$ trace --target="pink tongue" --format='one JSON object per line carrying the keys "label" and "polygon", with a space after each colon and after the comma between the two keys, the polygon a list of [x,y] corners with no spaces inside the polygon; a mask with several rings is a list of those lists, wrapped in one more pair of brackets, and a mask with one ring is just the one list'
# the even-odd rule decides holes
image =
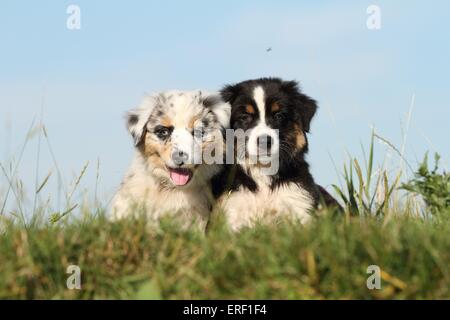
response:
{"label": "pink tongue", "polygon": [[190,176],[188,173],[184,173],[175,171],[171,171],[170,173],[170,177],[172,181],[173,181],[175,185],[182,186],[187,184],[190,178]]}

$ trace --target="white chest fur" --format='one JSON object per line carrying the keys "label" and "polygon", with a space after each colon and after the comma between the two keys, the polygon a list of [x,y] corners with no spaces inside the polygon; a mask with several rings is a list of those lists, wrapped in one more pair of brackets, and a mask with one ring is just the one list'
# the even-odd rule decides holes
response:
{"label": "white chest fur", "polygon": [[120,219],[130,215],[145,213],[150,221],[157,221],[165,216],[169,216],[176,217],[176,221],[182,224],[183,227],[188,227],[192,225],[198,226],[201,230],[205,229],[209,216],[212,196],[207,187],[196,187],[181,189],[161,189],[156,181],[149,175],[145,175],[138,171],[132,170],[133,175],[126,179],[113,201],[113,215],[115,219]]}
{"label": "white chest fur", "polygon": [[258,192],[253,192],[242,188],[239,190],[223,196],[220,203],[221,208],[225,214],[227,223],[234,232],[244,227],[250,227],[259,222],[264,223],[276,223],[281,219],[292,219],[301,223],[305,223],[311,218],[310,211],[313,207],[313,200],[308,192],[296,184],[291,183],[271,191],[267,184],[259,185]]}

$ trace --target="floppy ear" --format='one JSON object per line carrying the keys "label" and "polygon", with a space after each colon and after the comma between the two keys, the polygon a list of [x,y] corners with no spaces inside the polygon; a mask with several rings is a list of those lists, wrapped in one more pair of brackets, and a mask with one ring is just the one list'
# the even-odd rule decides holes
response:
{"label": "floppy ear", "polygon": [[135,109],[129,111],[126,116],[126,120],[127,128],[134,140],[134,143],[136,147],[140,145],[143,141],[145,136],[146,130],[146,126],[156,103],[155,101],[155,97],[149,96],[144,98],[139,108]]}
{"label": "floppy ear", "polygon": [[229,103],[233,105],[234,101],[238,95],[239,91],[239,86],[237,85],[226,85],[220,92],[220,94],[222,98],[224,101]]}
{"label": "floppy ear", "polygon": [[307,96],[303,94],[300,94],[300,102],[301,120],[303,128],[305,132],[309,132],[310,130],[310,123],[316,112],[318,107],[316,101]]}
{"label": "floppy ear", "polygon": [[214,113],[222,127],[226,129],[229,128],[230,122],[231,107],[229,103],[225,102],[219,94],[207,94],[202,100],[203,105]]}
{"label": "floppy ear", "polygon": [[295,99],[296,108],[298,108],[299,112],[299,119],[296,119],[301,122],[302,127],[305,132],[309,132],[310,128],[310,124],[312,119],[316,112],[318,107],[316,101],[306,95],[302,93],[296,81],[285,81],[282,85],[282,89],[289,95]]}

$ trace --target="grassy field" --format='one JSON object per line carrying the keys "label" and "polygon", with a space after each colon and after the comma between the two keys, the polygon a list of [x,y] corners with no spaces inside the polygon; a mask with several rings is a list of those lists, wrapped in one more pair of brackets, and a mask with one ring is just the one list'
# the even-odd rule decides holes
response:
{"label": "grassy field", "polygon": [[[205,236],[192,232],[182,232],[167,223],[158,231],[145,228],[145,219],[133,219],[112,223],[99,216],[61,226],[31,227],[27,229],[17,226],[8,226],[0,245],[0,298],[30,298],[59,299],[63,298],[200,299],[330,299],[450,298],[450,225],[412,218],[368,219],[323,218],[305,228],[287,223],[277,227],[259,227],[234,236],[218,225]],[[81,290],[68,290],[66,268],[72,264],[80,266],[82,273]],[[381,269],[381,290],[369,290],[366,285],[369,265],[378,265]]]}
{"label": "grassy field", "polygon": [[[0,298],[59,299],[127,298],[132,299],[331,299],[415,299],[450,298],[450,175],[435,168],[429,170],[427,158],[409,182],[401,185],[399,175],[389,175],[383,170],[373,171],[373,142],[363,167],[353,158],[344,169],[344,187],[334,187],[345,207],[345,213],[322,211],[310,225],[302,226],[287,222],[274,226],[262,226],[236,234],[227,231],[219,217],[206,235],[190,230],[181,231],[169,221],[162,221],[159,228],[148,228],[144,217],[112,222],[107,219],[102,209],[83,206],[79,215],[73,216],[74,207],[69,205],[65,212],[49,214],[35,214],[31,220],[21,220],[20,215],[12,216],[0,215]],[[69,290],[67,267],[77,264],[81,271],[81,290]],[[373,264],[380,268],[381,288],[371,290],[367,287],[368,269]]]}

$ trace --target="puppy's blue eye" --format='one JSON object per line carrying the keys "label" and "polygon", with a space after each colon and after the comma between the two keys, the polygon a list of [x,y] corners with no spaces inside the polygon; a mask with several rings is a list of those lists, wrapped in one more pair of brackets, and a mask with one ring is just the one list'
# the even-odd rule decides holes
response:
{"label": "puppy's blue eye", "polygon": [[172,131],[172,128],[161,126],[157,126],[154,131],[154,132],[159,139],[163,140],[167,139],[170,135]]}

